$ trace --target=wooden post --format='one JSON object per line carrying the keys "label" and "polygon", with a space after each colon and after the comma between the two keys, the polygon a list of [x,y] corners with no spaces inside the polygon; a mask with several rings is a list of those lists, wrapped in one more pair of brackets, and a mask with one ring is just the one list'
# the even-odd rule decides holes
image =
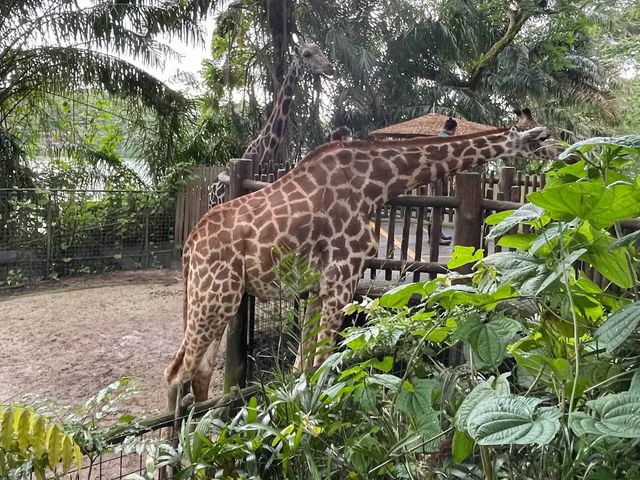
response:
{"label": "wooden post", "polygon": [[[454,245],[467,246],[471,246],[477,249],[482,248],[482,226],[483,222],[482,213],[482,194],[481,177],[479,173],[471,172],[466,173],[459,173],[456,177],[456,196],[459,200],[459,206],[455,215],[454,230]],[[449,350],[449,362],[451,366],[462,364],[463,357],[462,344],[459,342]],[[471,272],[471,263],[458,268],[457,271],[462,274],[466,274]]]}
{"label": "wooden post", "polygon": [[503,167],[501,170],[499,182],[498,181],[499,190],[504,196],[504,198],[509,199],[511,192],[511,188],[514,184],[515,177],[516,173],[516,169],[513,167]]}
{"label": "wooden post", "polygon": [[[227,340],[224,385],[223,392],[227,393],[235,386],[244,387],[246,383],[247,363],[247,333],[249,313],[249,297],[245,294],[242,299],[238,313],[230,322],[227,329]],[[230,175],[229,196],[231,200],[247,193],[243,188],[243,179],[249,179],[253,177],[253,161],[249,159],[232,159],[230,163]]]}
{"label": "wooden post", "polygon": [[[183,372],[179,381],[169,387],[168,392],[167,404],[169,413],[173,415],[173,423],[170,428],[163,436],[174,448],[178,448],[179,440],[178,436],[181,428],[183,418],[185,417],[188,409],[194,402],[194,398],[190,391],[191,376],[189,372]],[[167,480],[173,478],[178,472],[174,467],[164,466],[158,472],[158,480]]]}
{"label": "wooden post", "polygon": [[[442,230],[442,219],[443,213],[441,208],[432,207],[431,212],[431,222],[429,232],[430,239],[429,240],[430,255],[429,257],[431,262],[438,262],[439,257],[440,241]],[[443,184],[437,180],[433,185],[432,191],[434,196],[442,195],[443,191]],[[436,273],[432,273],[428,276],[432,279],[436,277]],[[459,191],[459,187],[457,187],[457,191]]]}
{"label": "wooden post", "polygon": [[[459,200],[459,206],[455,216],[454,231],[454,245],[471,246],[478,248],[482,248],[482,200],[481,179],[480,174],[473,172],[457,174],[456,183],[457,187],[456,192],[456,196]],[[462,273],[468,273],[472,270],[470,265],[465,265],[458,270]]]}

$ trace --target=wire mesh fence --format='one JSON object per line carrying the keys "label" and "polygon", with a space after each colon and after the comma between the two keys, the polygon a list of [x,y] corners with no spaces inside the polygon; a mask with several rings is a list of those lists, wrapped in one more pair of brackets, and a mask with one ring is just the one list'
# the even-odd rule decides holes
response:
{"label": "wire mesh fence", "polygon": [[279,300],[271,301],[262,301],[251,297],[248,334],[249,351],[250,355],[248,378],[252,380],[267,380],[272,378],[274,371],[290,368],[294,362],[297,351],[298,335],[295,314],[298,308],[297,302],[292,297],[284,297]]}
{"label": "wire mesh fence", "polygon": [[47,278],[55,278],[71,274],[169,266],[177,254],[174,239],[175,207],[173,201],[156,191],[55,190],[29,189],[0,189],[0,286],[31,283]]}

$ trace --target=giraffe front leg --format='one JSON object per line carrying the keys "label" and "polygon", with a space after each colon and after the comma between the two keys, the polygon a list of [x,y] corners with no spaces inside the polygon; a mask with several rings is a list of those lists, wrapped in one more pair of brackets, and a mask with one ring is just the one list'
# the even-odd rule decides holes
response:
{"label": "giraffe front leg", "polygon": [[318,352],[313,358],[313,367],[317,368],[329,357],[332,352],[332,347],[335,347],[337,335],[343,323],[344,315],[342,309],[347,302],[342,302],[338,297],[333,297],[324,300],[322,306],[321,328],[316,337],[316,344],[318,347]]}
{"label": "giraffe front leg", "polygon": [[320,287],[320,299],[322,303],[322,311],[320,327],[315,342],[319,352],[313,357],[313,367],[318,367],[329,357],[336,343],[337,335],[342,326],[344,315],[343,309],[346,304],[352,301],[360,275],[360,263],[354,263],[353,265],[336,267],[328,271],[325,280],[329,280]]}

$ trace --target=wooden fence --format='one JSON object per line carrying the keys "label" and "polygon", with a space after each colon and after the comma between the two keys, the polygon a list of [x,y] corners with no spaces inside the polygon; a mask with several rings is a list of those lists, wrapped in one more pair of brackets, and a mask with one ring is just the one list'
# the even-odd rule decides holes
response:
{"label": "wooden fence", "polygon": [[175,243],[178,245],[183,245],[190,231],[197,222],[207,210],[208,206],[208,194],[209,186],[215,185],[218,181],[218,175],[225,170],[225,166],[197,166],[192,168],[191,173],[192,178],[188,180],[185,186],[178,194],[176,198],[175,233]]}

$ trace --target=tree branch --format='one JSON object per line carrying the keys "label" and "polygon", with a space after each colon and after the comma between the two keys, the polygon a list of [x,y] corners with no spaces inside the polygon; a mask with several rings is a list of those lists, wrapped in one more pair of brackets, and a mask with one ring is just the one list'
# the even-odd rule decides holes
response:
{"label": "tree branch", "polygon": [[544,4],[540,4],[537,9],[526,8],[522,9],[522,2],[518,2],[517,6],[513,9],[507,9],[507,15],[509,19],[509,24],[505,33],[482,57],[478,64],[474,68],[471,73],[469,79],[463,86],[468,87],[473,89],[477,88],[487,70],[494,66],[498,56],[513,42],[522,29],[525,23],[531,18],[536,15],[550,15],[558,12],[547,9]]}

